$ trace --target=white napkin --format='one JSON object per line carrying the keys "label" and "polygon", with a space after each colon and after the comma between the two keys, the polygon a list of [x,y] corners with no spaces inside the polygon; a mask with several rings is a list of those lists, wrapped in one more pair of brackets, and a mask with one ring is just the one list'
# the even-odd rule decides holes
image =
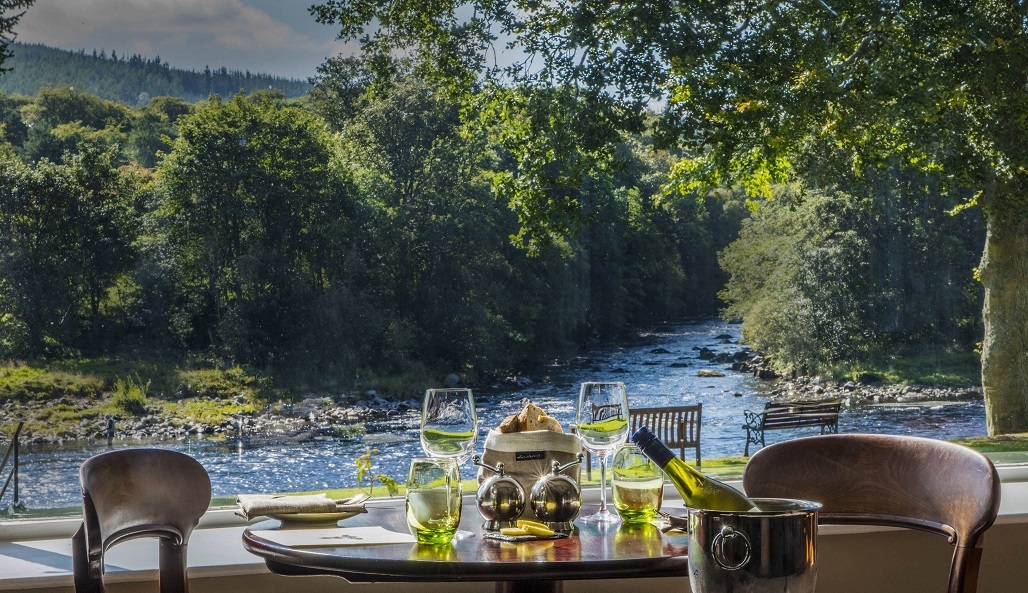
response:
{"label": "white napkin", "polygon": [[363,502],[367,497],[333,500],[324,493],[314,495],[305,495],[293,496],[289,495],[245,494],[238,495],[237,500],[239,507],[236,511],[237,515],[249,520],[256,516],[307,513],[367,512]]}
{"label": "white napkin", "polygon": [[416,539],[410,534],[391,531],[379,526],[367,527],[294,529],[254,531],[252,535],[286,546],[296,548],[323,547],[333,547],[367,545],[404,544],[416,543]]}

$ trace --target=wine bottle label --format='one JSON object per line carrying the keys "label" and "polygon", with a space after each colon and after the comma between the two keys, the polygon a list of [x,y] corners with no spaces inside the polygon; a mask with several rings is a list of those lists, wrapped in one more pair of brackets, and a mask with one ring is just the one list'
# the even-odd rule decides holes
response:
{"label": "wine bottle label", "polygon": [[670,450],[651,432],[645,427],[641,427],[631,436],[631,440],[638,446],[642,453],[652,460],[656,464],[663,469],[674,457],[674,453]]}

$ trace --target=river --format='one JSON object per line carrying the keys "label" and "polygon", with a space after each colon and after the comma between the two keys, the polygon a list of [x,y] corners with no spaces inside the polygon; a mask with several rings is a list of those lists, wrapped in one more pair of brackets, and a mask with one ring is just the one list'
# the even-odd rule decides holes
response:
{"label": "river", "polygon": [[[556,367],[520,389],[489,388],[475,392],[481,430],[479,452],[487,430],[521,407],[521,398],[529,398],[567,427],[573,415],[579,384],[583,381],[622,381],[627,386],[630,407],[650,407],[703,402],[702,443],[703,458],[742,455],[744,443],[743,410],[761,410],[775,383],[755,379],[748,373],[731,371],[725,364],[712,364],[697,357],[701,346],[717,352],[736,352],[742,326],[715,321],[667,325],[658,330],[641,333],[629,344],[595,350],[567,365]],[[421,453],[417,430],[419,415],[411,412],[394,416],[387,422],[367,423],[367,434],[359,440],[324,438],[302,443],[284,443],[246,436],[217,441],[196,438],[145,445],[182,451],[196,457],[210,473],[215,497],[247,492],[303,491],[356,486],[355,460],[369,445],[381,451],[373,456],[374,471],[402,480],[408,458]],[[945,403],[857,407],[843,410],[839,423],[839,432],[868,432],[954,438],[986,434],[984,406],[980,400]],[[22,446],[19,496],[30,510],[80,506],[77,469],[85,458],[108,449],[103,441],[86,444]],[[814,433],[811,430],[769,432],[768,442]],[[697,376],[698,369],[711,368],[724,372],[725,377],[705,378]],[[464,475],[473,475],[470,461],[461,468]],[[115,448],[131,445],[115,442]]]}

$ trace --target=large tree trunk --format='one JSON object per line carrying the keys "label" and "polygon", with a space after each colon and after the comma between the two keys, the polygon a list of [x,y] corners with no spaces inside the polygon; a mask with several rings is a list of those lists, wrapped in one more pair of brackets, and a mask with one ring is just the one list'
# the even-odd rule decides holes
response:
{"label": "large tree trunk", "polygon": [[996,196],[996,203],[984,205],[987,228],[986,244],[980,268],[980,276],[985,288],[984,316],[985,332],[982,351],[982,381],[985,399],[988,434],[994,435],[1028,431],[1028,214],[1011,205],[1026,202],[1019,196],[1010,200],[1003,200],[1004,196]]}

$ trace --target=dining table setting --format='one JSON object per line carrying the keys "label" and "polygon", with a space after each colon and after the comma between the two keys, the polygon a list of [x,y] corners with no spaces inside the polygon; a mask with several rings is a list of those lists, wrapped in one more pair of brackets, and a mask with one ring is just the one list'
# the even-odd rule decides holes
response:
{"label": "dining table setting", "polygon": [[[362,494],[336,501],[323,493],[300,495],[239,495],[237,514],[248,520],[266,517],[243,531],[244,549],[263,558],[270,571],[283,575],[334,575],[352,582],[495,582],[497,591],[508,593],[559,593],[568,580],[677,577],[690,579],[694,592],[736,590],[813,592],[817,504],[773,499],[752,499],[687,467],[643,427],[629,439],[628,396],[622,383],[584,383],[579,391],[574,426],[564,427],[531,401],[488,431],[481,454],[477,450],[479,427],[472,390],[460,388],[426,390],[419,432],[424,455],[410,458],[403,506]],[[584,449],[600,459],[599,504],[583,504],[580,470]],[[691,513],[688,496],[710,491],[734,506]],[[478,488],[473,498],[462,491],[461,466],[470,458],[477,473]],[[669,481],[682,495],[686,506],[665,506],[662,495]]]}

